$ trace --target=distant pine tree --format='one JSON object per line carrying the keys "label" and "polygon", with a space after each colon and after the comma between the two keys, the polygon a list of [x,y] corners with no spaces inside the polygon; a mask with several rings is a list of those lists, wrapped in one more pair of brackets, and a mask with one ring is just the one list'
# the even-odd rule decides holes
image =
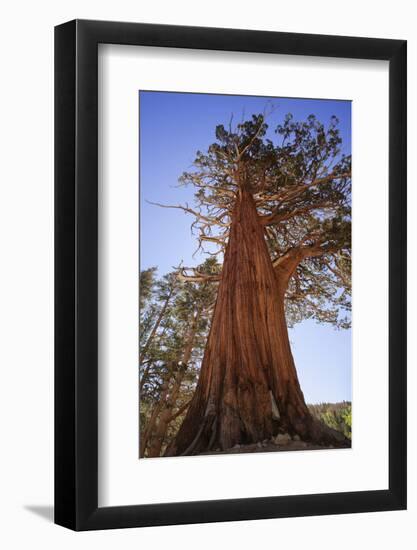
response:
{"label": "distant pine tree", "polygon": [[[157,457],[172,439],[178,429],[179,425],[194,392],[215,299],[217,286],[204,280],[180,283],[178,271],[164,276],[161,280],[154,282],[152,296],[148,306],[149,310],[154,312],[154,323],[151,332],[143,338],[140,369],[141,382],[140,407],[141,434],[140,441],[140,456]],[[215,258],[209,258],[199,266],[200,273],[212,274],[219,270],[219,265]]]}

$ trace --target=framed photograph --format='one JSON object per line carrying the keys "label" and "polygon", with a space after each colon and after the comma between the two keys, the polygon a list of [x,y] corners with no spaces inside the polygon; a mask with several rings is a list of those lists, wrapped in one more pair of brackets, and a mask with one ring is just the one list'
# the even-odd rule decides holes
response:
{"label": "framed photograph", "polygon": [[55,416],[55,523],[76,530],[85,530],[406,509],[406,41],[76,20],[55,28],[55,255],[56,261]]}

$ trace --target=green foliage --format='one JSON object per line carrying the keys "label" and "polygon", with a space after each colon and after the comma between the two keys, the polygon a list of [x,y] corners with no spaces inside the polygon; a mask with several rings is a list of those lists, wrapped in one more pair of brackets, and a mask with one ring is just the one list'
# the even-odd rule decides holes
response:
{"label": "green foliage", "polygon": [[347,438],[351,439],[352,425],[352,407],[350,402],[344,401],[339,403],[325,403],[310,405],[308,405],[310,412],[318,419],[331,428],[343,433]]}
{"label": "green foliage", "polygon": [[[194,186],[195,206],[175,206],[196,217],[191,227],[198,240],[198,246],[209,255],[206,261],[195,268],[182,268],[157,279],[155,267],[140,273],[140,422],[142,434],[151,424],[154,413],[169,409],[171,413],[161,452],[175,436],[182,421],[186,406],[194,393],[216,297],[221,266],[216,259],[225,251],[235,202],[241,191],[250,192],[262,223],[273,266],[292,252],[300,253],[300,261],[290,272],[285,298],[287,321],[289,327],[307,318],[347,329],[350,325],[351,263],[351,158],[341,154],[341,138],[336,117],[332,117],[326,125],[311,115],[304,121],[297,121],[289,114],[276,129],[274,140],[269,139],[265,114],[256,114],[235,126],[218,125],[215,130],[215,140],[205,152],[197,151],[193,167],[181,176],[180,184]],[[329,426],[351,437],[351,404],[345,403],[310,405],[311,412]],[[175,393],[179,381],[181,391]],[[170,402],[173,394],[176,402]]]}
{"label": "green foliage", "polygon": [[147,269],[140,272],[139,289],[139,306],[140,310],[143,310],[148,302],[152,295],[153,288],[155,283],[155,276],[157,269],[156,267],[152,267]]}
{"label": "green foliage", "polygon": [[[311,114],[305,121],[296,121],[289,113],[275,130],[276,139],[272,140],[266,137],[268,128],[264,114],[258,114],[235,126],[217,125],[215,132],[216,141],[208,147],[207,152],[198,151],[192,169],[181,176],[179,183],[195,187],[195,201],[199,215],[191,227],[198,230],[199,247],[211,254],[214,241],[218,247],[217,253],[223,252],[229,229],[223,225],[229,221],[238,188],[244,187],[252,193],[261,217],[271,219],[266,228],[266,237],[272,260],[276,261],[288,251],[298,248],[316,247],[321,253],[305,257],[298,265],[290,282],[286,295],[287,320],[290,326],[310,317],[321,323],[329,323],[338,328],[350,327],[351,288],[351,157],[341,154],[341,138],[337,118],[333,116],[326,125]],[[204,248],[208,240],[211,248]]]}
{"label": "green foliage", "polygon": [[[170,424],[164,442],[164,448],[177,432],[185,412],[178,416],[174,416],[191,398],[194,392],[209,328],[209,324],[217,293],[217,284],[205,282],[178,282],[178,270],[156,279],[154,269],[141,273],[141,278],[152,284],[140,286],[147,293],[141,313],[140,332],[140,359],[139,372],[141,389],[140,394],[140,431],[144,433],[156,406],[165,405],[172,409],[173,420]],[[216,258],[209,258],[198,267],[199,272],[212,275],[219,272],[220,267]],[[181,380],[180,390],[174,404],[170,402],[170,394],[180,376]]]}

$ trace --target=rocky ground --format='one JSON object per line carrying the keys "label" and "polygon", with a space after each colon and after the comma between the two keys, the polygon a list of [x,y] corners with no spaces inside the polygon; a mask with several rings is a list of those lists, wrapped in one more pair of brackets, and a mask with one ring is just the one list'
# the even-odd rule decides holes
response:
{"label": "rocky ground", "polygon": [[237,445],[233,448],[222,451],[219,449],[200,454],[232,454],[247,453],[266,452],[289,451],[309,450],[332,449],[335,447],[331,446],[322,446],[303,441],[297,435],[292,437],[288,434],[278,434],[277,436],[269,440],[248,445]]}

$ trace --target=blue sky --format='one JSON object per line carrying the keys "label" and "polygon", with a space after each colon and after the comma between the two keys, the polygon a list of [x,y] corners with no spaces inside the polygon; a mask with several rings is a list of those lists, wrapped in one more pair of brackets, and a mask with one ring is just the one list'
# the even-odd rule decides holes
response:
{"label": "blue sky", "polygon": [[[344,153],[349,154],[351,147],[351,103],[347,101],[198,94],[139,91],[140,112],[140,269],[157,266],[161,275],[169,271],[181,261],[187,266],[195,266],[205,259],[201,252],[192,257],[197,247],[196,240],[189,229],[193,218],[179,210],[158,208],[145,202],[149,201],[167,204],[193,204],[194,189],[178,187],[178,177],[191,167],[197,150],[205,150],[215,139],[214,131],[217,124],[228,125],[232,113],[234,122],[262,112],[272,104],[275,110],[267,119],[269,128],[267,136],[275,142],[278,138],[273,131],[287,113],[292,113],[296,120],[304,120],[309,114],[315,114],[320,121],[327,123],[333,114],[339,118]],[[304,321],[290,331],[290,339],[300,381],[307,402],[351,400],[351,330],[339,331],[330,326],[320,325],[313,321]]]}

